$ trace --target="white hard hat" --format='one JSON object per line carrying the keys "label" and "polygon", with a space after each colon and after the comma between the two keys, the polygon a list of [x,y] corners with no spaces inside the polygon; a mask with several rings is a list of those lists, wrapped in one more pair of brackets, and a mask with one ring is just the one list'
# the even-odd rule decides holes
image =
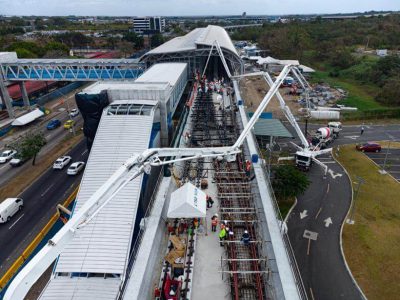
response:
{"label": "white hard hat", "polygon": [[247,229],[246,231],[245,229],[244,233],[248,233]]}
{"label": "white hard hat", "polygon": [[216,214],[213,215],[217,217],[218,217],[218,216],[217,212]]}

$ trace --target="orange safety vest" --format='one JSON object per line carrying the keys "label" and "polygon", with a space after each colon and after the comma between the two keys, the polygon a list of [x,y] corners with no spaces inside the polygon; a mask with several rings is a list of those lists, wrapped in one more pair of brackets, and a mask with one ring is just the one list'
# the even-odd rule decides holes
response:
{"label": "orange safety vest", "polygon": [[251,162],[248,160],[246,160],[246,171],[250,171],[251,167]]}

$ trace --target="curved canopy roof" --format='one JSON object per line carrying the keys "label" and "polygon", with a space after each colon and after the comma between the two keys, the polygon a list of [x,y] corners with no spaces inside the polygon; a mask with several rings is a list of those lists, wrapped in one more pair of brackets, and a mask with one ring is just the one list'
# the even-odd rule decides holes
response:
{"label": "curved canopy roof", "polygon": [[220,26],[209,25],[205,28],[197,28],[190,32],[184,36],[174,38],[158,47],[151,50],[143,56],[168,53],[181,52],[185,51],[196,50],[200,46],[207,46],[211,47],[214,41],[217,40],[219,44],[222,48],[231,52],[235,55],[238,56],[235,48],[227,32]]}

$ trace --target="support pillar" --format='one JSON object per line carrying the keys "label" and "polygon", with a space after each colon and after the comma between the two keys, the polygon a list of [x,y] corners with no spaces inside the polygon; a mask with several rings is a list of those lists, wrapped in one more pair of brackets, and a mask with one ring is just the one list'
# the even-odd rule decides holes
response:
{"label": "support pillar", "polygon": [[30,104],[30,103],[26,88],[25,83],[26,82],[22,81],[20,82],[19,83],[19,84],[21,92],[24,105],[24,107],[28,108],[29,110]]}
{"label": "support pillar", "polygon": [[160,106],[160,137],[161,147],[168,147],[169,143],[168,126],[168,113],[165,99],[163,99],[159,102]]}
{"label": "support pillar", "polygon": [[10,97],[6,86],[5,85],[5,84],[1,77],[0,80],[0,96],[2,100],[3,104],[5,104],[9,117],[10,118],[15,118],[15,116]]}

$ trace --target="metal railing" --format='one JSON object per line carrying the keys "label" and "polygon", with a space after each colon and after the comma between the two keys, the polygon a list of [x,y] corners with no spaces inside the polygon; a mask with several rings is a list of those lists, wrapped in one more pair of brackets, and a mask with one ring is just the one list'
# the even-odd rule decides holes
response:
{"label": "metal railing", "polygon": [[[275,214],[277,219],[280,220],[280,233],[284,242],[285,250],[290,262],[291,267],[301,299],[308,299],[308,297],[301,275],[290,240],[288,235],[284,229],[284,219],[280,211],[278,203],[269,177],[266,176],[266,174],[270,174],[270,170],[268,170],[263,162],[260,165],[263,171],[262,173],[265,181],[267,183],[270,197],[273,199],[273,205]],[[255,144],[258,154],[262,157],[261,155],[262,153],[257,142]],[[254,132],[251,132],[255,141],[257,141]]]}

